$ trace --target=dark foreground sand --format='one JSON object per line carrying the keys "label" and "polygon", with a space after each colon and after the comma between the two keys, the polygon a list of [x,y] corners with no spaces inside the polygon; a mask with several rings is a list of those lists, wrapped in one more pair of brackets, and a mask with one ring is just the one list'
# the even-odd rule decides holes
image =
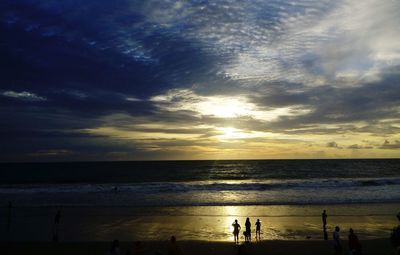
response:
{"label": "dark foreground sand", "polygon": [[[0,254],[17,254],[64,255],[70,254],[79,255],[90,255],[95,254],[106,255],[110,247],[110,243],[106,242],[65,242],[61,243],[41,242],[16,242],[6,243],[4,242],[0,244],[1,250]],[[263,254],[268,255],[288,255],[292,254],[301,255],[310,255],[333,254],[332,245],[330,241],[285,241],[275,240],[273,241],[264,241],[257,243],[253,243],[244,245],[244,254],[251,255]],[[177,241],[184,254],[191,255],[223,255],[238,254],[239,246],[226,242],[187,241]],[[364,254],[371,255],[371,254],[382,255],[388,254],[393,255],[395,252],[388,239],[362,240]],[[166,255],[169,242],[165,241],[149,241],[141,243],[141,254],[154,254],[158,251],[162,254]],[[121,248],[121,255],[125,255],[129,248],[133,254],[134,246],[134,242],[122,242],[120,246]],[[345,249],[343,254],[348,254],[347,243],[344,242]]]}

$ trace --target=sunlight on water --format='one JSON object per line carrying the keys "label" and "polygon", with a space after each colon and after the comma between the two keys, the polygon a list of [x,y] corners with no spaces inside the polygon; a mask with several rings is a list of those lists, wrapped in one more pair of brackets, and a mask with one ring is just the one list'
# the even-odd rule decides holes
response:
{"label": "sunlight on water", "polygon": [[224,217],[224,221],[221,221],[223,225],[221,227],[226,229],[225,233],[229,234],[229,240],[232,241],[234,240],[233,234],[232,234],[234,229],[233,227],[233,223],[236,218],[237,220],[237,215],[241,215],[240,210],[240,208],[236,206],[227,206],[223,208],[225,212],[223,213],[228,216],[226,217]]}
{"label": "sunlight on water", "polygon": [[[308,236],[311,240],[323,239],[322,230],[321,213],[323,209],[327,209],[328,215],[328,232],[329,238],[336,225],[340,226],[344,237],[348,234],[348,230],[351,226],[361,239],[387,238],[392,227],[398,224],[396,216],[400,204],[365,204],[367,205],[295,206],[199,206],[183,207],[154,207],[140,208],[106,207],[101,208],[89,207],[84,209],[77,207],[62,208],[62,225],[60,230],[64,241],[106,241],[116,239],[123,241],[142,240],[167,240],[173,235],[177,236],[178,240],[233,241],[232,224],[236,218],[242,228],[239,235],[240,241],[244,241],[243,233],[246,217],[250,217],[253,241],[255,237],[255,223],[257,219],[261,220],[261,240],[284,239],[306,240]],[[52,217],[55,213],[56,208],[44,207],[22,208],[14,208],[15,221],[13,221],[12,236],[18,240],[45,240],[49,238],[48,231],[52,226]],[[0,219],[0,227],[5,227],[5,221]],[[4,213],[6,208],[0,208],[0,213]],[[32,232],[25,232],[28,228]]]}

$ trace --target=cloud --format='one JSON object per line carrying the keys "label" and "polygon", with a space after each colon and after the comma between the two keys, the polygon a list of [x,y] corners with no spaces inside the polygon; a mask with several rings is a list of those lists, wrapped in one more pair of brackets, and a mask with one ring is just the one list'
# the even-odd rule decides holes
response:
{"label": "cloud", "polygon": [[392,143],[387,140],[385,140],[385,142],[379,147],[382,149],[400,149],[400,140],[396,140],[393,142]]}
{"label": "cloud", "polygon": [[141,99],[134,97],[126,97],[125,100],[127,101],[134,102],[138,102],[143,101]]}
{"label": "cloud", "polygon": [[361,146],[357,144],[354,144],[347,147],[350,149],[356,150],[363,149],[371,149],[374,147],[370,146]]}
{"label": "cloud", "polygon": [[[1,95],[9,100],[0,100],[0,134],[6,147],[13,150],[3,152],[3,159],[25,157],[30,160],[36,155],[45,160],[47,151],[70,151],[51,158],[96,159],[96,155],[121,159],[188,157],[211,158],[214,154],[223,157],[311,157],[317,155],[324,157],[346,157],[353,155],[380,157],[399,156],[396,142],[381,145],[383,140],[400,141],[400,88],[399,15],[400,5],[398,1],[353,1],[349,0],[295,1],[237,1],[223,0],[213,3],[206,1],[155,1],[123,0],[116,5],[106,1],[23,1],[17,4],[7,0],[0,4],[0,35],[4,38],[0,47],[1,84],[13,84],[12,89],[0,86]],[[18,148],[15,144],[16,139],[33,141],[25,148]]]}
{"label": "cloud", "polygon": [[34,93],[29,92],[25,91],[20,92],[10,91],[5,91],[0,94],[6,97],[9,97],[27,101],[46,101],[47,99],[45,97],[39,96]]}
{"label": "cloud", "polygon": [[334,141],[330,142],[328,142],[326,146],[329,148],[337,148],[341,149],[343,147],[341,147]]}
{"label": "cloud", "polygon": [[295,105],[287,107],[265,107],[261,108],[250,101],[246,95],[230,96],[217,95],[213,96],[205,96],[199,95],[188,89],[180,90],[176,89],[174,90],[170,90],[164,95],[158,95],[151,98],[150,101],[154,102],[156,106],[165,111],[184,111],[193,112],[194,115],[201,116],[212,116],[218,118],[231,118],[248,117],[256,120],[269,121],[275,121],[281,117],[286,116],[294,116],[307,114],[310,110]]}

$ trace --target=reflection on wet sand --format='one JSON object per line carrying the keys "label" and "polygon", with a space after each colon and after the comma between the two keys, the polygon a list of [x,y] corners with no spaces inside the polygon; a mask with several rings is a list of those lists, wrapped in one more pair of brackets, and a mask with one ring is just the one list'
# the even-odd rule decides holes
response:
{"label": "reflection on wet sand", "polygon": [[[397,220],[394,216],[398,212],[399,204],[367,204],[359,205],[305,206],[301,205],[269,206],[215,206],[169,207],[125,208],[120,207],[90,208],[75,208],[71,207],[62,209],[63,218],[59,228],[61,241],[104,241],[116,239],[123,240],[163,240],[175,234],[179,240],[233,241],[233,230],[232,223],[237,219],[242,228],[239,235],[240,241],[244,241],[243,233],[246,219],[249,216],[251,223],[251,232],[256,233],[255,224],[256,220],[260,219],[262,223],[260,233],[262,240],[285,239],[294,239],[301,240],[308,239],[319,240],[323,239],[321,215],[322,210],[327,209],[328,216],[327,231],[330,235],[337,224],[347,231],[350,227],[357,230],[358,237],[362,239],[387,238],[393,226],[397,225]],[[14,208],[14,220],[11,227],[11,240],[49,240],[56,208]],[[5,221],[0,224],[6,226]]]}

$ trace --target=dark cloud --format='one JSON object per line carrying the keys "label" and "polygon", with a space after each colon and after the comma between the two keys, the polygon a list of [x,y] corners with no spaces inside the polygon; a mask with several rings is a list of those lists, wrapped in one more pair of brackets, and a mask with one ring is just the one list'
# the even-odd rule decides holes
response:
{"label": "dark cloud", "polygon": [[354,144],[349,146],[346,148],[355,150],[364,149],[372,149],[375,147],[369,146],[363,146],[356,144]]}
{"label": "dark cloud", "polygon": [[329,148],[342,148],[334,141],[330,142],[328,142],[326,146]]}
{"label": "dark cloud", "polygon": [[[211,140],[222,133],[215,128],[233,127],[248,132],[255,131],[276,133],[295,136],[304,134],[333,135],[352,133],[391,137],[399,133],[400,66],[379,64],[375,79],[351,78],[334,78],[347,67],[367,72],[373,64],[369,58],[368,38],[354,54],[353,38],[337,38],[325,47],[325,41],[330,38],[331,27],[321,29],[321,35],[305,29],[338,4],[303,1],[298,4],[269,1],[246,2],[222,1],[217,4],[210,4],[206,1],[189,1],[185,2],[124,0],[115,2],[103,0],[71,1],[7,0],[0,3],[0,70],[0,114],[1,160],[74,160],[103,158],[120,159],[160,158],[182,152],[181,146],[218,146]],[[243,96],[261,112],[287,107],[293,114],[273,116],[268,120],[245,115],[226,118],[208,114],[201,114],[191,107],[184,109],[169,109],[180,100],[189,105],[200,97]],[[198,140],[184,140],[166,138],[122,139],[87,131],[100,127],[112,127],[122,131],[174,135],[194,134]],[[165,95],[173,89],[188,90],[194,95],[162,103],[151,100],[154,96]],[[381,149],[398,149],[398,140],[382,144]],[[370,147],[355,144],[344,148],[358,149]],[[326,147],[342,148],[332,141]],[[274,139],[247,138],[267,142]],[[324,80],[323,84],[315,85],[315,79]],[[345,50],[335,50],[336,43]],[[275,141],[286,142],[290,141],[276,138]],[[304,31],[300,35],[292,31]],[[364,63],[358,63],[361,56]]]}
{"label": "dark cloud", "polygon": [[400,141],[398,140],[393,141],[395,142],[389,142],[388,140],[384,140],[386,141],[379,147],[382,149],[400,149]]}
{"label": "dark cloud", "polygon": [[[307,114],[288,117],[281,117],[276,123],[269,123],[269,128],[284,130],[288,132],[302,133],[302,130],[292,131],[290,129],[306,127],[305,133],[309,132],[324,133],[319,124],[336,124],[338,127],[330,129],[325,129],[325,133],[353,131],[362,132],[379,132],[384,130],[388,134],[398,132],[398,126],[385,123],[379,124],[379,120],[392,119],[398,119],[398,111],[397,106],[400,102],[400,87],[397,85],[400,80],[400,72],[399,68],[395,71],[391,70],[378,82],[365,83],[361,86],[347,87],[336,87],[324,86],[313,88],[305,88],[300,92],[291,93],[286,91],[281,93],[277,93],[278,89],[273,89],[271,95],[267,91],[265,96],[261,96],[254,101],[262,107],[277,106],[277,100],[280,106],[294,106],[299,105],[312,110]],[[351,126],[351,123],[363,121],[366,124],[362,127]],[[398,123],[396,120],[393,124]]]}

